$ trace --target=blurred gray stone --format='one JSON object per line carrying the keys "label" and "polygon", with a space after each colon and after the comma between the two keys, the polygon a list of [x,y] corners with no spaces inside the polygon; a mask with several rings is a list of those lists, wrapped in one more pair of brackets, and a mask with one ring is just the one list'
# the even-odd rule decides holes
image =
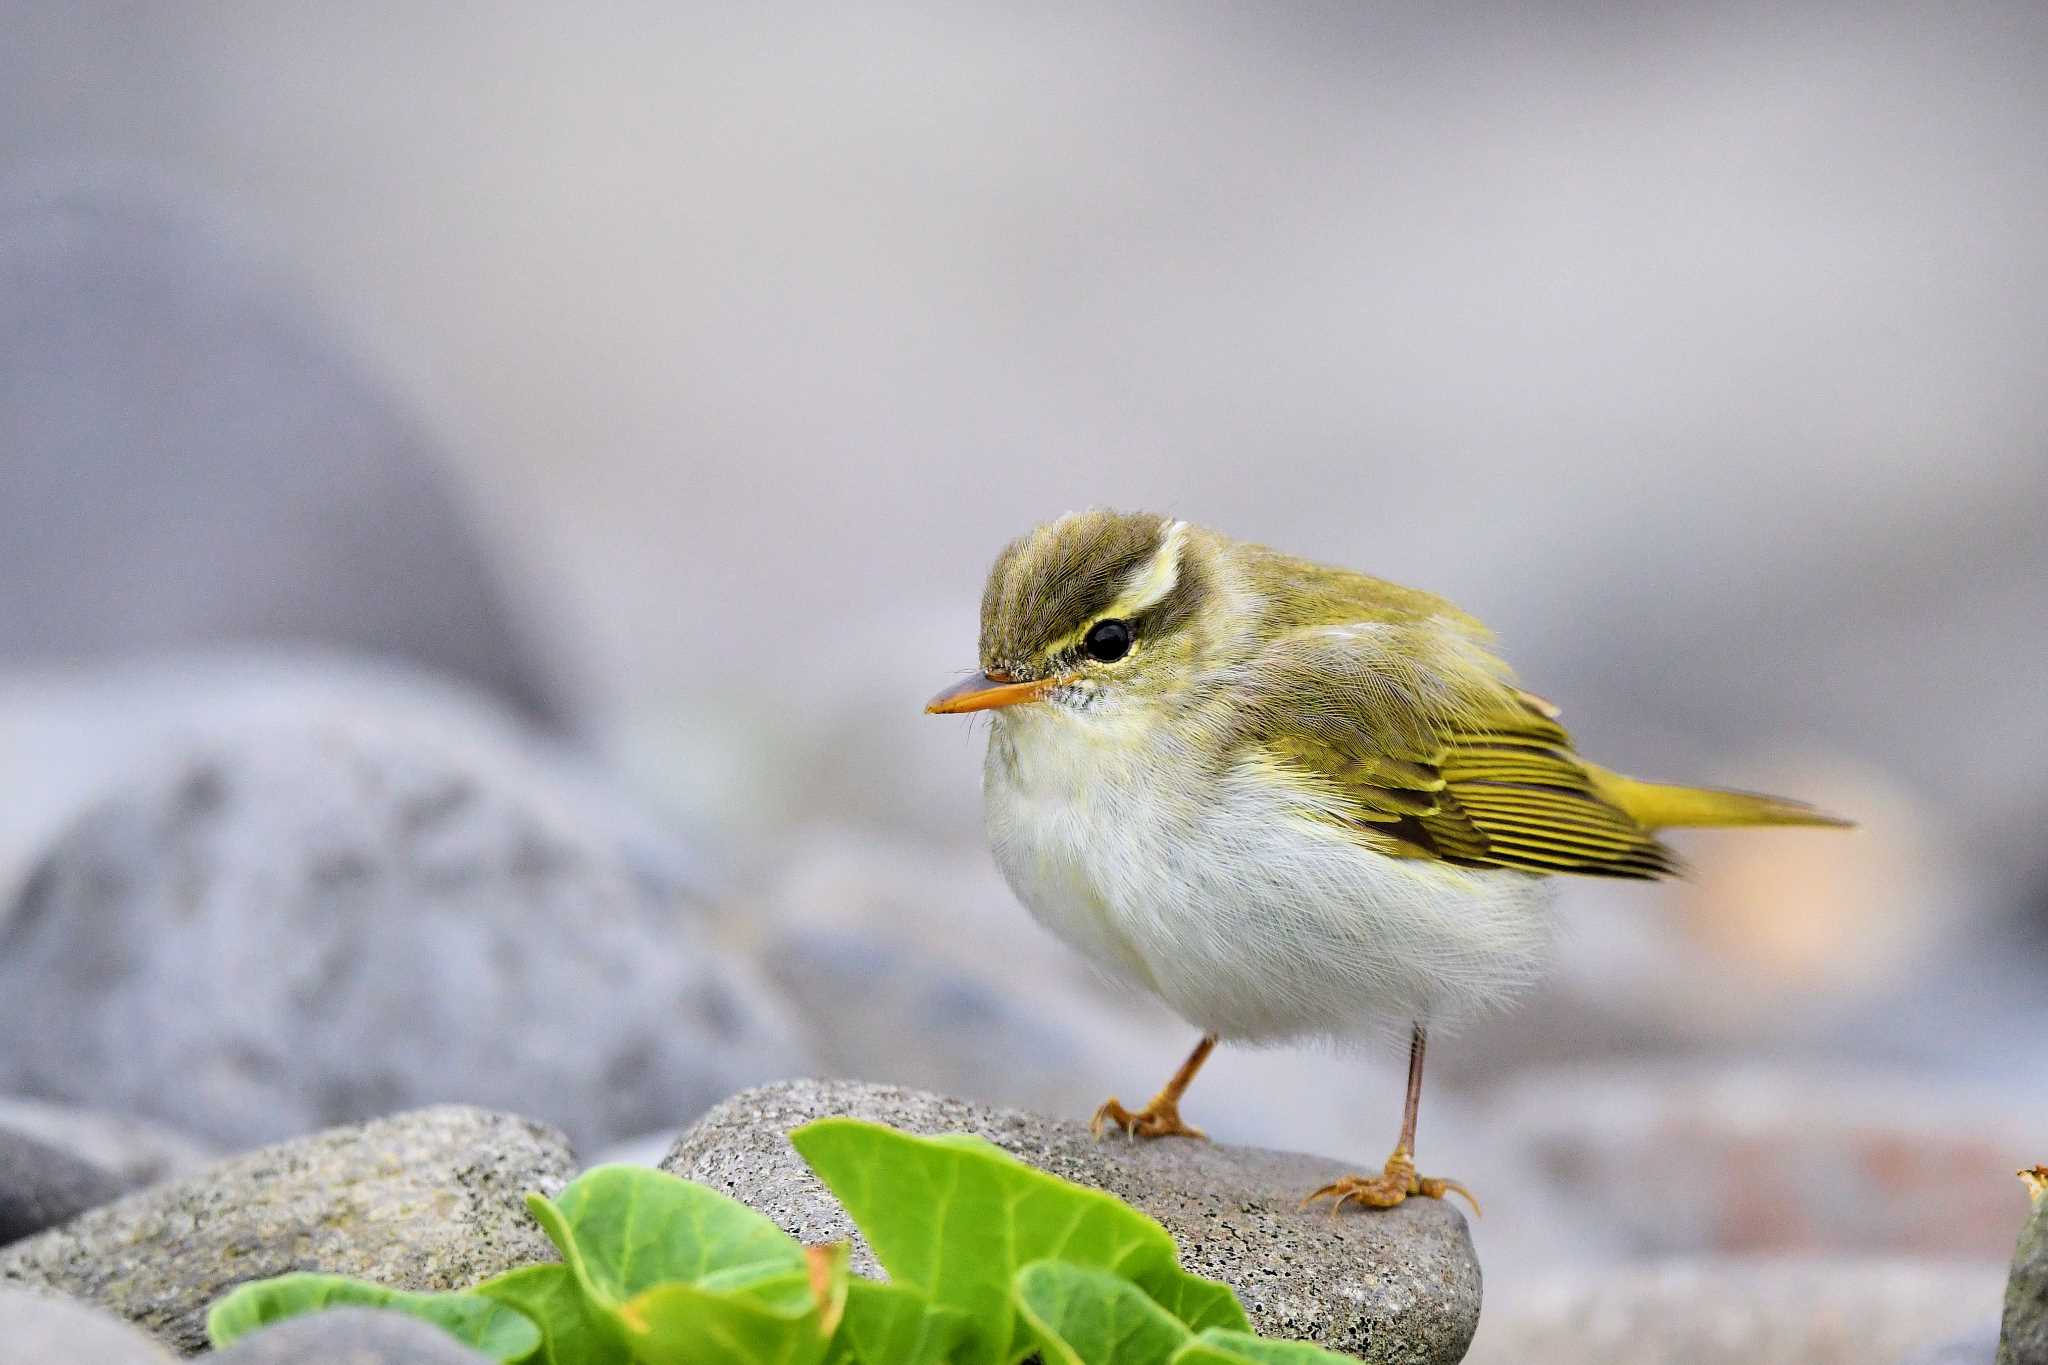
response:
{"label": "blurred gray stone", "polygon": [[1627,1256],[1864,1255],[1988,1260],[2009,1254],[2014,1192],[1990,1173],[2010,1170],[2048,1124],[2048,1093],[1949,1080],[1946,1076],[1823,1063],[1717,1065],[1673,1060],[1533,1070],[1497,1092],[1483,1119],[1566,1202],[1615,1232]]}
{"label": "blurred gray stone", "polygon": [[800,1068],[800,1054],[773,994],[720,948],[675,869],[640,855],[619,803],[595,800],[542,751],[505,740],[488,712],[435,702],[392,706],[381,694],[316,701],[287,688],[282,708],[257,708],[166,754],[78,822],[37,862],[0,926],[0,1088],[144,1115],[237,1147],[421,1104],[455,1099],[558,1122],[585,1145],[685,1122],[737,1087]]}
{"label": "blurred gray stone", "polygon": [[[1298,1210],[1303,1194],[1345,1171],[1342,1163],[1314,1156],[1179,1140],[1095,1143],[1085,1124],[976,1105],[919,1091],[853,1082],[795,1081],[742,1093],[717,1107],[681,1138],[662,1168],[733,1194],[809,1244],[854,1236],[852,1223],[787,1143],[787,1132],[818,1117],[844,1115],[882,1122],[916,1133],[976,1132],[1041,1170],[1113,1193],[1158,1219],[1176,1239],[1188,1269],[1232,1283],[1261,1333],[1316,1341],[1371,1361],[1454,1362],[1462,1357],[1480,1316],[1480,1274],[1461,1214],[1445,1202],[1418,1198],[1385,1212]],[[869,1274],[878,1269],[866,1245],[855,1236],[854,1267]]]}
{"label": "blurred gray stone", "polygon": [[0,1128],[0,1246],[60,1224],[81,1212],[119,1197],[127,1187],[117,1176],[87,1161],[34,1139]]}
{"label": "blurred gray stone", "polygon": [[223,1365],[476,1365],[492,1358],[466,1346],[436,1326],[401,1313],[363,1308],[336,1308],[287,1320],[249,1335],[230,1348],[206,1357]]}
{"label": "blurred gray stone", "polygon": [[225,1153],[165,1127],[124,1116],[20,1097],[0,1096],[0,1133],[14,1133],[60,1149],[113,1175],[126,1188],[142,1187],[164,1179],[193,1172]]}
{"label": "blurred gray stone", "polygon": [[313,642],[424,664],[490,689],[532,718],[558,724],[566,717],[558,689],[535,658],[482,546],[415,421],[312,323],[307,303],[161,186],[140,175],[97,168],[70,172],[49,169],[0,189],[0,431],[8,432],[8,457],[0,462],[0,663],[100,659],[215,643],[259,640]]}
{"label": "blurred gray stone", "polygon": [[2032,1212],[2020,1235],[2005,1295],[1998,1365],[2037,1365],[2048,1360],[2048,1166],[2036,1166],[2026,1177],[2033,1200]]}
{"label": "blurred gray stone", "polygon": [[1898,1365],[1994,1365],[1998,1349],[1999,1327],[1995,1322],[1981,1325],[1968,1332],[1902,1358]]}
{"label": "blurred gray stone", "polygon": [[0,1283],[0,1365],[169,1365],[178,1358],[154,1340],[118,1318],[62,1296]]}
{"label": "blurred gray stone", "polygon": [[319,1134],[233,1158],[192,1177],[146,1190],[80,1216],[67,1225],[0,1250],[0,1279],[68,1294],[112,1310],[186,1353],[203,1347],[205,1313],[217,1298],[241,1282],[294,1271],[340,1272],[406,1290],[437,1291],[464,1287],[510,1268],[553,1258],[554,1253],[523,1207],[526,1193],[558,1191],[574,1171],[574,1158],[561,1134],[521,1118],[458,1106],[440,1106]]}
{"label": "blurred gray stone", "polygon": [[1467,1365],[1880,1365],[1940,1347],[1979,1327],[1996,1308],[2001,1272],[1994,1263],[1847,1258],[1819,1259],[1759,1258],[1671,1261],[1643,1267],[1589,1267],[1519,1284],[1490,1304]]}

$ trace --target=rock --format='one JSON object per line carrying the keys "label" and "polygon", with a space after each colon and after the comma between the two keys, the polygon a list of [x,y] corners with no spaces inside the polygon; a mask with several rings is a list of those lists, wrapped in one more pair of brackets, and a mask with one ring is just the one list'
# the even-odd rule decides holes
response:
{"label": "rock", "polygon": [[462,1344],[440,1328],[401,1313],[362,1308],[338,1308],[287,1320],[251,1334],[227,1350],[206,1357],[222,1365],[369,1365],[476,1365],[492,1358]]}
{"label": "rock", "polygon": [[1762,1257],[1674,1261],[1645,1267],[1581,1269],[1496,1294],[1468,1358],[1468,1365],[1874,1365],[1944,1344],[1981,1324],[1996,1307],[2000,1271],[1994,1263],[1849,1258],[1820,1260]]}
{"label": "rock", "polygon": [[1984,1365],[1995,1360],[1998,1348],[1999,1327],[1996,1322],[1990,1322],[1928,1348],[1916,1351],[1900,1360],[1899,1365]]}
{"label": "rock", "polygon": [[[1177,1238],[1186,1267],[1232,1283],[1262,1333],[1311,1340],[1376,1361],[1455,1362],[1463,1355],[1480,1315],[1480,1273],[1460,1213],[1444,1202],[1417,1198],[1385,1213],[1298,1211],[1301,1196],[1344,1170],[1340,1162],[1300,1154],[1184,1141],[1095,1143],[1085,1124],[984,1107],[919,1091],[852,1082],[795,1081],[741,1093],[717,1107],[681,1138],[661,1167],[732,1194],[765,1213],[807,1244],[853,1236],[852,1224],[786,1141],[786,1132],[817,1117],[844,1115],[885,1122],[914,1133],[976,1132],[1039,1169],[1111,1192],[1157,1218]],[[855,1269],[875,1273],[873,1257],[856,1237]]]}
{"label": "rock", "polygon": [[2036,1166],[2024,1173],[2033,1202],[2032,1212],[2021,1233],[2013,1260],[2005,1296],[1998,1365],[2033,1365],[2048,1361],[2048,1166]]}
{"label": "rock", "polygon": [[119,793],[88,812],[38,861],[0,927],[0,1088],[142,1114],[236,1148],[444,1099],[479,1104],[555,1121],[587,1146],[665,1126],[673,1131],[735,1088],[799,1068],[803,1054],[773,992],[716,943],[681,858],[535,747],[507,737],[496,714],[434,694],[399,703],[389,693],[286,688],[154,760]]}
{"label": "rock", "polygon": [[127,1190],[198,1170],[223,1153],[166,1127],[119,1115],[18,1097],[0,1096],[0,1134],[9,1132],[53,1146],[112,1174]]}
{"label": "rock", "polygon": [[416,662],[485,687],[533,719],[562,725],[568,710],[466,513],[417,422],[314,324],[312,308],[179,193],[132,172],[46,168],[0,190],[0,399],[10,458],[0,462],[0,660],[72,662],[223,643],[292,640]]}
{"label": "rock", "polygon": [[523,1119],[459,1106],[441,1106],[327,1132],[232,1158],[185,1179],[141,1191],[0,1252],[0,1279],[68,1294],[118,1313],[185,1353],[203,1347],[205,1312],[218,1297],[243,1281],[300,1270],[349,1274],[401,1289],[428,1291],[461,1288],[515,1266],[553,1258],[553,1251],[523,1208],[527,1192],[559,1190],[574,1169],[574,1158],[561,1134]]}
{"label": "rock", "polygon": [[177,1358],[156,1341],[117,1318],[64,1297],[0,1283],[0,1365],[171,1365]]}
{"label": "rock", "polygon": [[36,1140],[0,1128],[0,1246],[10,1243],[65,1221],[86,1210],[119,1197],[127,1187],[120,1179],[92,1163]]}
{"label": "rock", "polygon": [[1529,1074],[1500,1092],[1484,1119],[1562,1198],[1620,1234],[1622,1252],[1633,1257],[1783,1255],[2003,1259],[2012,1245],[2012,1190],[1987,1173],[2013,1170],[2048,1124],[2043,1095],[1928,1075],[1834,1065],[1717,1066],[1675,1062],[1558,1068]]}

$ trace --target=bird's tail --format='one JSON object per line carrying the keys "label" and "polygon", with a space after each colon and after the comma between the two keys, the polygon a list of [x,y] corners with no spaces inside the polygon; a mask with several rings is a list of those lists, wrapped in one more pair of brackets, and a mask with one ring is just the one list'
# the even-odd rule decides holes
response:
{"label": "bird's tail", "polygon": [[1588,765],[1598,793],[1645,828],[1747,826],[1812,826],[1854,828],[1854,822],[1821,811],[1804,802],[1773,796],[1730,790],[1650,783]]}

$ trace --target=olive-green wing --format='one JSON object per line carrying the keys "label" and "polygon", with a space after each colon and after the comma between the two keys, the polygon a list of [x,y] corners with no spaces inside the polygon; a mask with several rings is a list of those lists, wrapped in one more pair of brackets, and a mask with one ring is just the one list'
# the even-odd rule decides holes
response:
{"label": "olive-green wing", "polygon": [[1232,719],[1236,758],[1258,764],[1298,791],[1306,814],[1338,824],[1377,851],[1393,856],[1440,859],[1457,865],[1634,878],[1664,877],[1681,871],[1676,856],[1630,815],[1604,797],[1547,703],[1513,687],[1504,670],[1468,632],[1442,627],[1385,626],[1308,629],[1275,645],[1247,672]]}

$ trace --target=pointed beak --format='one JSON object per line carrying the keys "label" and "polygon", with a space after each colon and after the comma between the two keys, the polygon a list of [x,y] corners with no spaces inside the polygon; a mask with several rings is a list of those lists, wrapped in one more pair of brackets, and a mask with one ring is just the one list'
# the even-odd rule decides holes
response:
{"label": "pointed beak", "polygon": [[956,714],[1001,708],[1039,700],[1065,680],[1061,677],[1018,682],[1010,680],[1007,676],[978,673],[932,697],[925,709],[928,714]]}

